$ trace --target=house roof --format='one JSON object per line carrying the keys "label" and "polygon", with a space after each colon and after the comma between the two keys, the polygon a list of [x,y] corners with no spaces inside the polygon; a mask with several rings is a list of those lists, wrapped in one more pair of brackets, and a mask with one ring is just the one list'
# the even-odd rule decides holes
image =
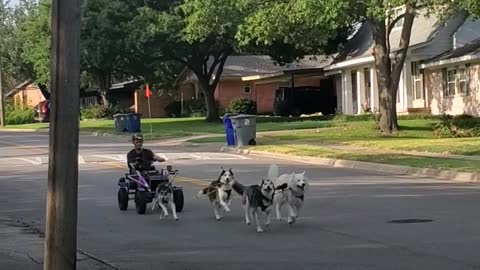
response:
{"label": "house roof", "polygon": [[419,67],[426,68],[436,66],[440,66],[445,65],[462,62],[467,62],[473,60],[480,60],[480,37],[463,46],[446,52],[431,59]]}
{"label": "house roof", "polygon": [[26,86],[33,83],[33,80],[29,79],[21,83],[16,86],[15,87],[15,88],[8,92],[7,92],[5,96],[8,97],[16,93]]}
{"label": "house roof", "polygon": [[[371,62],[374,60],[372,54],[374,45],[372,33],[372,25],[367,21],[365,21],[354,36],[350,39],[345,48],[335,59],[329,67],[325,68],[327,71],[345,66],[349,66],[357,64],[357,62],[364,63],[361,61]],[[421,10],[415,19],[412,28],[410,40],[410,48],[422,45],[429,42],[434,38],[444,25],[439,17],[433,14],[426,16],[427,12],[426,10]],[[401,37],[401,28],[396,29],[394,28],[390,35],[391,52],[392,51],[398,50]],[[345,63],[343,65],[339,64],[343,62]]]}
{"label": "house roof", "polygon": [[227,59],[222,76],[229,77],[243,77],[264,74],[271,74],[285,71],[318,68],[322,68],[330,64],[332,60],[325,56],[308,56],[301,60],[288,64],[282,66],[275,63],[269,56],[261,55],[250,55],[248,56],[231,56]]}
{"label": "house roof", "polygon": [[[270,75],[275,76],[287,71],[293,72],[294,71],[316,69],[320,69],[329,65],[334,58],[327,56],[305,56],[304,59],[285,65],[278,65],[269,56],[263,55],[244,55],[242,56],[229,56],[226,61],[222,74],[222,78],[242,78],[254,76],[266,76]],[[190,73],[186,78],[188,80],[196,80],[194,73]]]}

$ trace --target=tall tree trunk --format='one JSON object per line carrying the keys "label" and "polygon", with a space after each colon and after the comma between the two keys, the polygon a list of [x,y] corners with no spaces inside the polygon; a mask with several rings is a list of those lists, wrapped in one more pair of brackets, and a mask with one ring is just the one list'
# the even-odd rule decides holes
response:
{"label": "tall tree trunk", "polygon": [[223,51],[221,51],[214,55],[212,63],[209,65],[208,61],[211,56],[197,58],[192,60],[191,62],[186,62],[187,66],[194,72],[199,81],[201,90],[204,94],[207,110],[206,121],[211,122],[220,122],[221,120],[219,117],[219,111],[217,107],[214,94],[221,77],[225,63],[228,57],[233,50],[234,49],[228,48]]}
{"label": "tall tree trunk", "polygon": [[97,81],[100,91],[99,91],[101,96],[103,105],[106,107],[110,107],[110,101],[108,100],[107,93],[108,91],[111,87],[111,75],[109,72],[97,71],[96,74]]}
{"label": "tall tree trunk", "polygon": [[[406,6],[406,12],[402,17],[396,18],[387,21],[387,26],[384,21],[373,20],[369,20],[372,25],[374,44],[373,55],[374,55],[378,81],[378,87],[380,94],[380,112],[379,127],[381,132],[385,134],[390,134],[398,131],[397,108],[396,109],[398,88],[401,75],[409,46],[412,27],[415,16],[415,3],[408,3]],[[393,63],[390,57],[391,50],[390,41],[390,34],[395,24],[400,19],[404,20],[398,49],[394,52]]]}
{"label": "tall tree trunk", "polygon": [[202,80],[200,83],[200,87],[203,94],[204,94],[205,102],[207,110],[206,117],[206,121],[211,122],[218,122],[220,121],[218,108],[217,109],[215,98],[214,96],[215,88],[211,85],[207,82],[209,81]]}
{"label": "tall tree trunk", "polygon": [[50,92],[48,90],[46,85],[44,84],[39,83],[38,86],[42,94],[46,100],[50,100]]}
{"label": "tall tree trunk", "polygon": [[391,61],[389,55],[390,50],[386,39],[387,33],[384,22],[371,20],[374,43],[373,53],[375,61],[379,94],[379,108],[380,112],[379,127],[381,132],[389,134],[392,132],[392,112],[391,108],[393,103],[393,98],[391,95]]}

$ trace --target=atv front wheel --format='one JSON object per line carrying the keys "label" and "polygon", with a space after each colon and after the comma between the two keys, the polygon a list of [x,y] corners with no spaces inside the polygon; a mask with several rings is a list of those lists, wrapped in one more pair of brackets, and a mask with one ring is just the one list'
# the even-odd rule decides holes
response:
{"label": "atv front wheel", "polygon": [[174,201],[177,213],[178,212],[182,212],[184,205],[184,197],[183,190],[181,189],[174,189],[173,195],[174,197]]}
{"label": "atv front wheel", "polygon": [[135,194],[135,198],[136,210],[138,214],[145,214],[146,210],[146,204],[147,206],[146,197],[146,192],[137,190]]}
{"label": "atv front wheel", "polygon": [[120,210],[124,211],[128,209],[129,196],[128,191],[123,188],[120,188],[118,192],[118,205]]}

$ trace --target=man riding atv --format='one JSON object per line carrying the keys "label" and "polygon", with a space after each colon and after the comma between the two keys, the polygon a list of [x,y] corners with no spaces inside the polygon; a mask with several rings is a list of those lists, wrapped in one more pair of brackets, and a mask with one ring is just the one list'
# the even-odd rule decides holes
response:
{"label": "man riding atv", "polygon": [[[140,134],[134,134],[132,137],[132,142],[134,146],[134,149],[133,149],[127,153],[127,160],[128,164],[136,163],[140,160],[144,164],[150,164],[154,162],[154,161],[163,162],[165,161],[165,159],[154,154],[151,150],[144,148],[143,147],[143,136]],[[132,174],[133,172],[132,167],[131,169],[129,165],[130,171]]]}
{"label": "man riding atv", "polygon": [[118,193],[118,203],[120,210],[125,211],[128,207],[128,203],[130,199],[130,195],[134,195],[135,205],[138,214],[144,214],[146,210],[146,205],[152,202],[156,195],[158,185],[167,185],[171,188],[176,208],[176,212],[181,212],[183,208],[183,189],[172,184],[170,177],[174,179],[178,172],[178,170],[173,171],[171,166],[167,166],[158,172],[152,164],[154,161],[163,162],[167,160],[154,154],[151,150],[143,148],[143,136],[140,134],[134,134],[131,139],[135,148],[128,152],[127,157],[129,172],[119,179],[118,184],[119,188]]}

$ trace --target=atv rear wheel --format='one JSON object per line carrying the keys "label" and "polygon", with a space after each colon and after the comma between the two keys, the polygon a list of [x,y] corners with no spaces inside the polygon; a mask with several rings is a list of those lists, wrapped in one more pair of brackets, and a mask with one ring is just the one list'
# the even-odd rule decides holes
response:
{"label": "atv rear wheel", "polygon": [[147,201],[146,200],[146,192],[144,191],[139,191],[137,190],[135,194],[135,198],[136,210],[138,214],[145,214],[146,210]]}
{"label": "atv rear wheel", "polygon": [[123,188],[120,188],[118,192],[118,205],[120,210],[124,211],[128,209],[129,196],[128,191]]}
{"label": "atv rear wheel", "polygon": [[182,212],[184,205],[184,197],[183,190],[181,189],[174,189],[173,195],[174,197],[174,201],[177,213],[178,212]]}

